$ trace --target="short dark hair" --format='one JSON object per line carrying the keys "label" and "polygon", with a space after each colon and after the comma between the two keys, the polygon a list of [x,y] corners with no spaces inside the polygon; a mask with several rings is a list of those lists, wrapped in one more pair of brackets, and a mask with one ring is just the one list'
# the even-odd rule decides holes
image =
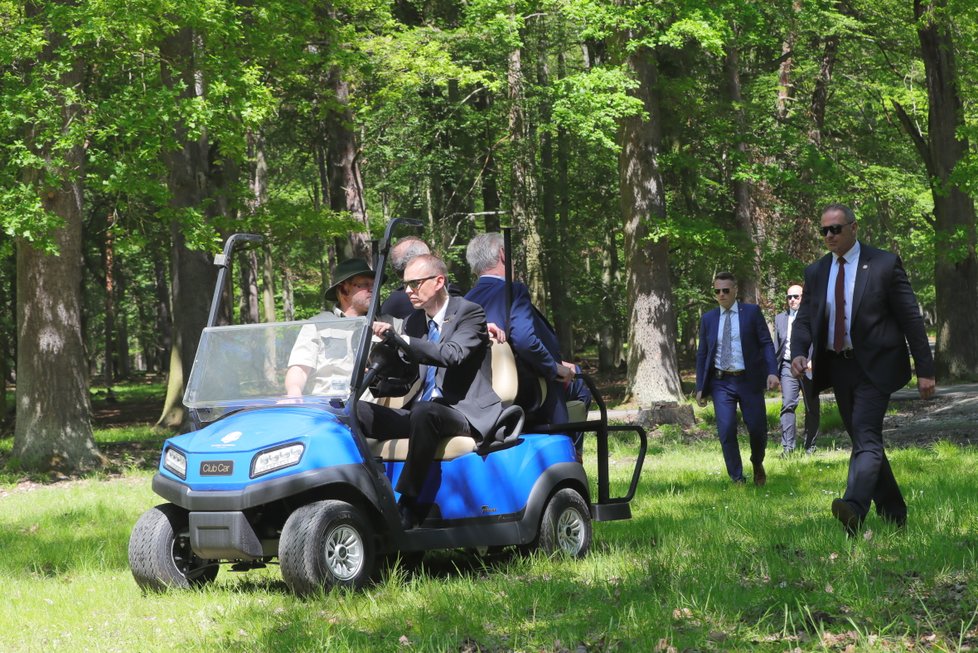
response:
{"label": "short dark hair", "polygon": [[838,211],[843,213],[846,218],[848,224],[856,223],[856,216],[853,210],[847,205],[839,203],[832,203],[825,206],[819,215],[823,215],[831,211]]}
{"label": "short dark hair", "polygon": [[714,282],[720,280],[727,280],[732,281],[735,286],[737,282],[735,275],[731,272],[727,271],[721,271],[716,274],[714,278]]}

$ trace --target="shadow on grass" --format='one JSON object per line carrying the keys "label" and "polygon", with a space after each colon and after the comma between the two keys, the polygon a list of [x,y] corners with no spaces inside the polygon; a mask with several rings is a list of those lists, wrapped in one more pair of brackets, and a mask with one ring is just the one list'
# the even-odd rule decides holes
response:
{"label": "shadow on grass", "polygon": [[53,509],[42,515],[30,515],[15,521],[10,519],[11,526],[0,531],[0,573],[14,577],[25,574],[37,577],[60,578],[82,570],[113,570],[128,569],[127,547],[131,529],[135,522],[131,512],[101,503],[79,507],[66,506]]}

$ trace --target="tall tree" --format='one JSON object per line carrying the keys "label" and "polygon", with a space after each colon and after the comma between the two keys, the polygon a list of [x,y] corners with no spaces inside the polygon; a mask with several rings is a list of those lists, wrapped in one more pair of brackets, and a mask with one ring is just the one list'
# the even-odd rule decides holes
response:
{"label": "tall tree", "polygon": [[[208,254],[189,245],[185,231],[187,216],[201,208],[207,196],[208,162],[208,143],[205,134],[192,132],[185,123],[176,126],[176,148],[165,153],[164,157],[168,172],[167,184],[171,195],[170,206],[173,216],[171,223],[170,283],[173,326],[166,398],[157,426],[169,429],[179,429],[185,425],[187,415],[182,399],[201,333],[208,317],[210,298],[203,290],[213,287],[215,275]],[[189,103],[203,95],[200,72],[195,63],[193,29],[184,26],[164,38],[161,45],[161,80],[182,102]]]}
{"label": "tall tree", "polygon": [[947,0],[914,0],[914,14],[927,81],[928,103],[927,135],[921,134],[903,106],[895,102],[897,113],[923,160],[929,177],[934,205],[934,226],[939,254],[936,258],[935,281],[937,312],[937,344],[936,357],[937,373],[940,380],[978,379],[978,331],[973,327],[978,311],[978,259],[976,255],[976,212],[974,199],[961,187],[956,170],[969,155],[969,143],[966,136],[964,112],[959,85],[951,15]]}
{"label": "tall tree", "polygon": [[90,468],[102,462],[93,438],[89,415],[88,378],[82,334],[81,308],[83,189],[85,156],[83,144],[84,117],[80,103],[85,76],[83,63],[67,46],[66,34],[71,25],[60,24],[56,16],[70,16],[71,2],[26,3],[26,19],[43,26],[44,43],[33,62],[27,63],[26,87],[37,103],[34,118],[25,126],[24,150],[38,154],[23,170],[23,183],[36,194],[41,211],[58,217],[62,223],[53,233],[54,252],[42,250],[23,237],[17,243],[17,332],[18,338],[16,420],[13,456],[27,468],[73,470]]}
{"label": "tall tree", "polygon": [[627,269],[627,296],[629,307],[628,393],[644,408],[657,404],[678,404],[683,401],[676,351],[676,320],[672,302],[668,239],[652,237],[651,226],[666,219],[666,196],[658,161],[662,147],[662,117],[657,96],[658,72],[655,51],[647,47],[636,47],[627,55],[626,64],[638,83],[634,94],[642,100],[645,115],[627,118],[622,121],[621,132],[622,151],[619,158],[622,210],[624,218],[625,258]]}

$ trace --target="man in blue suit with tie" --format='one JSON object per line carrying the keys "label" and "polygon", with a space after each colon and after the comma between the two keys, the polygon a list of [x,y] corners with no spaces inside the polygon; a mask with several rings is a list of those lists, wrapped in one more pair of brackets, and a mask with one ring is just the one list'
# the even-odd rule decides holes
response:
{"label": "man in blue suit with tie", "polygon": [[764,391],[779,387],[775,353],[769,330],[758,305],[740,303],[737,299],[737,281],[731,272],[720,272],[714,278],[713,291],[719,306],[703,315],[700,326],[696,371],[696,400],[700,406],[706,406],[706,396],[712,396],[719,438],[728,474],[734,483],[745,483],[742,461],[737,436],[737,409],[738,403],[749,434],[755,485],[762,486],[767,482],[763,464],[768,435]]}

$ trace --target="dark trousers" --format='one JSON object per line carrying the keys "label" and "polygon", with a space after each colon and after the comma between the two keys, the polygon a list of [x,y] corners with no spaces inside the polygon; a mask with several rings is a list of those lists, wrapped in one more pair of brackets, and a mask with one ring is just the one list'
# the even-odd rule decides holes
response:
{"label": "dark trousers", "polygon": [[782,403],[780,418],[782,433],[782,447],[790,452],[796,445],[796,410],[799,403],[803,401],[806,411],[804,429],[804,443],[803,448],[807,449],[813,445],[818,433],[820,422],[820,401],[819,396],[814,390],[814,385],[811,379],[803,375],[800,379],[796,378],[791,374],[790,361],[782,361],[780,372]]}
{"label": "dark trousers", "polygon": [[839,411],[852,442],[846,491],[843,497],[862,519],[869,511],[871,501],[875,502],[877,513],[884,518],[897,521],[906,519],[907,507],[884,450],[882,435],[882,423],[891,396],[880,391],[870,382],[855,359],[849,359],[833,356],[831,360],[831,378]]}
{"label": "dark trousers", "polygon": [[457,435],[471,435],[470,425],[462,413],[451,407],[434,401],[415,402],[411,409],[394,409],[367,402],[357,402],[357,413],[366,436],[381,440],[408,438],[409,443],[407,456],[395,490],[409,499],[416,499],[421,492],[440,440]]}
{"label": "dark trousers", "polygon": [[711,391],[719,438],[728,474],[733,481],[743,480],[743,466],[737,436],[737,406],[739,405],[749,434],[751,453],[750,460],[755,465],[764,461],[768,435],[765,403],[763,391],[751,388],[744,375],[714,380]]}

